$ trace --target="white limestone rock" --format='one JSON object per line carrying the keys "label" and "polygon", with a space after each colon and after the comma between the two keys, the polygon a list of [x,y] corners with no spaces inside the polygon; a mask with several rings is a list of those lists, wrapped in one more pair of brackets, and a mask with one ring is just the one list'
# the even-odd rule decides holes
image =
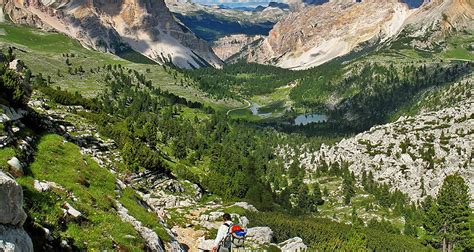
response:
{"label": "white limestone rock", "polygon": [[233,205],[236,206],[237,206],[249,211],[254,212],[258,212],[258,210],[252,205],[246,202],[237,202]]}
{"label": "white limestone rock", "polygon": [[123,221],[130,223],[140,235],[141,235],[150,251],[155,251],[160,252],[164,251],[162,244],[162,243],[159,237],[153,230],[146,227],[139,221],[132,216],[128,214],[128,209],[127,209],[117,201],[116,200],[117,211],[119,215],[119,216],[122,220]]}
{"label": "white limestone rock", "polygon": [[205,237],[200,237],[198,240],[198,250],[201,251],[211,251],[214,245],[214,240],[208,239],[206,241]]}
{"label": "white limestone rock", "polygon": [[247,229],[247,227],[249,223],[249,221],[247,217],[246,216],[242,216],[239,218],[239,222],[240,226],[244,229]]}
{"label": "white limestone rock", "polygon": [[294,237],[294,238],[289,239],[279,244],[278,245],[283,252],[296,252],[305,251],[307,250],[307,246],[304,243],[302,239],[298,237]]}
{"label": "white limestone rock", "polygon": [[24,64],[18,59],[16,59],[12,61],[9,64],[9,68],[14,71],[18,72],[22,72],[24,67]]}
{"label": "white limestone rock", "polygon": [[247,234],[248,240],[257,244],[262,245],[271,243],[271,241],[273,237],[273,231],[268,227],[252,227],[254,228],[250,228],[247,230]]}
{"label": "white limestone rock", "polygon": [[67,214],[75,218],[78,218],[83,214],[77,210],[68,203],[66,203],[68,202],[64,203],[63,208],[66,214]]}
{"label": "white limestone rock", "polygon": [[34,180],[34,189],[38,191],[39,192],[44,192],[49,190],[50,188],[49,184],[45,182],[41,182],[37,180]]}

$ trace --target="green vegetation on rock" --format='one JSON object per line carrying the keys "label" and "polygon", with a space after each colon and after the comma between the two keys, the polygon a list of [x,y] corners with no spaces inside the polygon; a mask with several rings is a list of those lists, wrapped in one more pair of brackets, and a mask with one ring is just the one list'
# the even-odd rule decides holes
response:
{"label": "green vegetation on rock", "polygon": [[[114,206],[114,200],[117,196],[115,192],[115,177],[107,170],[98,166],[91,158],[81,154],[79,148],[73,144],[65,141],[60,135],[49,134],[41,137],[38,144],[34,162],[29,167],[30,171],[27,176],[18,178],[19,183],[25,188],[25,205],[27,213],[34,222],[50,230],[53,239],[59,238],[68,240],[72,246],[78,249],[94,248],[99,249],[105,249],[117,246],[139,251],[143,246],[143,241],[140,236],[131,225],[120,220]],[[48,192],[38,192],[34,187],[34,179],[43,182],[55,182],[59,187],[52,187]],[[83,214],[78,218],[74,218],[63,213],[63,207],[67,203]],[[134,207],[140,207],[136,202]]]}

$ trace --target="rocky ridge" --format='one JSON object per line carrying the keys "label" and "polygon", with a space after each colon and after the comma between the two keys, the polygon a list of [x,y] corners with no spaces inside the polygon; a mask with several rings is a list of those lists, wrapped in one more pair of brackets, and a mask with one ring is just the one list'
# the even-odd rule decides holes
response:
{"label": "rocky ridge", "polygon": [[199,12],[203,12],[212,14],[219,15],[232,19],[238,20],[242,22],[252,22],[257,23],[265,21],[276,22],[289,13],[287,11],[277,7],[268,6],[259,11],[244,11],[232,9],[223,9],[223,8],[207,6],[194,3],[169,1],[165,1],[167,5],[173,13],[180,13],[186,15],[192,15]]}
{"label": "rocky ridge", "polygon": [[5,14],[9,16],[12,21],[18,24],[29,25],[60,32],[77,39],[84,45],[93,49],[118,53],[132,49],[159,63],[171,62],[180,67],[185,68],[200,67],[206,65],[220,67],[222,63],[205,41],[198,38],[185,27],[178,23],[162,0],[134,0],[114,2],[104,1],[71,1],[65,0],[47,1],[35,0],[31,1],[7,0],[4,6]]}
{"label": "rocky ridge", "polygon": [[438,45],[443,43],[446,34],[458,31],[474,31],[474,4],[472,1],[458,0],[450,0],[446,1],[434,0],[432,1],[428,1],[418,9],[405,21],[404,30],[400,35],[408,37],[412,39],[411,44],[413,47],[428,50],[434,49]]}
{"label": "rocky ridge", "polygon": [[385,0],[383,1],[365,1],[358,3],[351,1],[333,1],[317,6],[311,6],[290,14],[275,25],[267,38],[254,48],[250,48],[244,54],[248,61],[271,64],[290,69],[304,69],[324,63],[334,58],[347,54],[362,43],[374,43],[380,41],[385,41],[399,32],[404,20],[412,13],[408,6],[398,1]]}
{"label": "rocky ridge", "polygon": [[457,0],[439,1],[426,1],[419,9],[410,9],[408,5],[400,1],[392,0],[377,1],[369,0],[358,2],[346,0],[333,0],[318,6],[310,6],[290,14],[277,23],[266,38],[259,43],[245,46],[238,56],[252,62],[271,64],[288,69],[305,69],[320,65],[335,58],[370,47],[374,47],[407,37],[412,40],[411,46],[423,49],[432,49],[441,44],[450,32],[461,31],[472,31],[474,26],[474,7],[472,1]]}
{"label": "rocky ridge", "polygon": [[212,47],[214,51],[218,57],[225,61],[237,53],[242,50],[243,47],[254,42],[263,38],[263,36],[258,35],[254,36],[250,36],[243,34],[237,34],[228,36],[219,39],[213,43]]}
{"label": "rocky ridge", "polygon": [[[360,178],[363,172],[372,172],[376,182],[390,184],[392,190],[398,189],[409,196],[415,202],[422,200],[428,195],[435,196],[445,177],[451,174],[458,173],[466,180],[471,191],[474,195],[474,168],[473,164],[474,128],[474,100],[472,96],[472,89],[468,90],[469,94],[463,99],[458,100],[455,105],[435,111],[427,111],[415,116],[402,116],[395,122],[374,127],[349,139],[345,139],[333,146],[322,145],[319,151],[312,152],[302,147],[299,158],[302,167],[306,169],[309,175],[316,171],[323,161],[328,164],[348,162],[350,171]],[[294,156],[296,152],[283,147],[277,152],[283,156]]]}

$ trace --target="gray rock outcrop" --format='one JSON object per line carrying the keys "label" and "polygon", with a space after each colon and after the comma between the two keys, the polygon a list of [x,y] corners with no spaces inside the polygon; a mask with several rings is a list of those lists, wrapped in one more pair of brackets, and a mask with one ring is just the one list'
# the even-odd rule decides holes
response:
{"label": "gray rock outcrop", "polygon": [[254,228],[249,228],[247,231],[247,236],[249,240],[257,244],[267,244],[271,243],[273,236],[273,231],[268,227],[252,227]]}
{"label": "gray rock outcrop", "polygon": [[6,174],[0,171],[0,251],[25,252],[33,251],[33,245],[31,240],[27,233],[23,230],[22,226],[27,218],[26,214],[22,207],[23,199],[23,192],[21,186],[13,179]]}
{"label": "gray rock outcrop", "polygon": [[0,171],[0,224],[10,225],[17,226],[22,226],[26,219],[26,214],[22,207],[23,197],[23,192],[21,186],[13,179],[4,173]]}
{"label": "gray rock outcrop", "polygon": [[33,245],[31,240],[27,233],[21,227],[17,227],[5,225],[0,225],[0,251],[5,252],[28,252],[33,251]]}
{"label": "gray rock outcrop", "polygon": [[129,223],[133,225],[133,226],[140,234],[142,236],[146,243],[148,248],[152,251],[164,251],[162,244],[162,243],[159,237],[154,231],[149,228],[146,227],[139,221],[132,216],[128,214],[128,209],[127,209],[121,204],[117,201],[116,202],[117,210],[119,215],[122,220]]}
{"label": "gray rock outcrop", "polygon": [[302,239],[298,237],[294,237],[294,238],[289,239],[279,244],[278,245],[283,252],[294,252],[305,251],[307,250],[307,246],[304,243]]}
{"label": "gray rock outcrop", "polygon": [[322,145],[320,149],[315,151],[309,151],[302,148],[298,151],[283,147],[279,151],[281,156],[286,157],[298,155],[302,167],[306,169],[309,175],[315,173],[322,164],[347,163],[350,171],[354,173],[360,179],[365,171],[366,174],[372,173],[375,181],[381,184],[389,184],[392,191],[397,189],[409,196],[412,202],[423,201],[426,196],[436,196],[446,176],[457,173],[465,179],[471,194],[474,193],[474,172],[472,160],[472,154],[474,143],[474,120],[472,116],[474,112],[474,98],[469,98],[454,106],[409,117],[400,117],[396,122],[375,126],[369,130],[347,139],[342,140],[333,146]]}

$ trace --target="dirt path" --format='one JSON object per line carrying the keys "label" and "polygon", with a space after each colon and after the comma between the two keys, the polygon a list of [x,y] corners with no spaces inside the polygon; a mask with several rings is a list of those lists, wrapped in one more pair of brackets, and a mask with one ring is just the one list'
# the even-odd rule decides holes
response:
{"label": "dirt path", "polygon": [[188,228],[184,228],[177,226],[176,226],[171,229],[175,233],[179,243],[186,245],[189,249],[188,251],[191,252],[198,252],[199,238],[204,236],[205,232],[201,230],[197,231],[192,228],[192,227]]}
{"label": "dirt path", "polygon": [[229,115],[231,112],[242,109],[246,109],[252,106],[251,102],[245,99],[243,100],[249,105],[242,107],[240,107],[228,110],[226,114],[227,115]]}
{"label": "dirt path", "polygon": [[[199,238],[206,236],[206,231],[202,230],[196,230],[192,227],[186,227],[186,228],[178,226],[173,226],[172,230],[176,235],[178,242],[185,245],[189,248],[188,252],[197,252],[199,251],[198,247],[200,243]],[[184,217],[189,220],[197,219],[205,212],[212,209],[219,207],[219,205],[210,206],[202,207],[194,209]]]}

